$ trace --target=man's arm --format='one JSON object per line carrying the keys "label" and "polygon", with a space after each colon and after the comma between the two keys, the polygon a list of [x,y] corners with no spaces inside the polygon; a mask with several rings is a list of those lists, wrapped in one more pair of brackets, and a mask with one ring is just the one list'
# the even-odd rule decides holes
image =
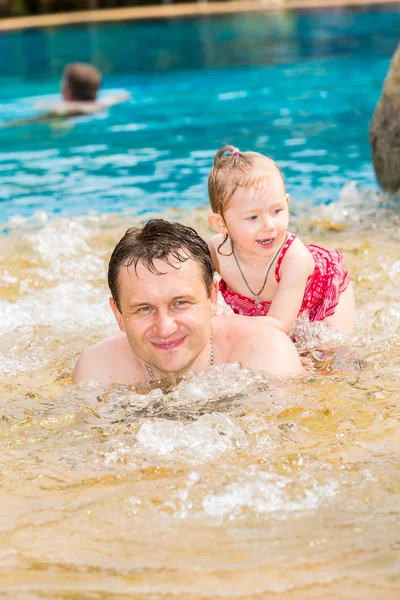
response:
{"label": "man's arm", "polygon": [[97,100],[98,104],[105,108],[113,106],[117,104],[125,102],[131,98],[131,94],[126,91],[122,91],[115,94],[102,97]]}
{"label": "man's arm", "polygon": [[121,92],[116,94],[103,97],[93,101],[62,101],[51,104],[47,103],[37,103],[35,107],[46,111],[45,113],[35,118],[39,119],[63,118],[67,118],[79,116],[91,115],[120,103],[124,102],[131,97],[129,92]]}

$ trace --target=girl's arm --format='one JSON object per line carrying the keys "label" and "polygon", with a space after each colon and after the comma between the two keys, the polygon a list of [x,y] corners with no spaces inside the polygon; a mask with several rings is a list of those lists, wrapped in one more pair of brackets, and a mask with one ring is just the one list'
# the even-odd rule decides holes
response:
{"label": "girl's arm", "polygon": [[314,261],[308,249],[297,238],[287,253],[281,265],[280,280],[277,290],[272,302],[267,318],[272,325],[274,325],[286,333],[289,334],[299,313],[301,307],[308,278],[314,270]]}

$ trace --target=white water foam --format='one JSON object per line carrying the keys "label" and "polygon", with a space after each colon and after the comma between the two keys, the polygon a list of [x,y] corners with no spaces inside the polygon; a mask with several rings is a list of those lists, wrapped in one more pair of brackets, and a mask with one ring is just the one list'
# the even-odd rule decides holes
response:
{"label": "white water foam", "polygon": [[90,228],[75,220],[69,221],[61,219],[56,221],[49,221],[41,229],[30,234],[28,238],[32,245],[35,252],[47,266],[35,268],[38,275],[46,280],[57,281],[64,279],[85,281],[95,279],[105,279],[106,263],[102,258],[94,254],[89,245],[89,240],[99,232],[92,224]]}
{"label": "white water foam", "polygon": [[[34,292],[19,298],[16,302],[0,301],[0,375],[13,375],[17,373],[34,371],[51,363],[54,359],[54,353],[49,349],[60,336],[79,334],[83,338],[86,332],[90,333],[94,330],[100,332],[105,336],[115,332],[116,326],[114,318],[108,305],[108,294],[102,289],[96,288],[89,283],[82,284],[79,280],[59,284],[52,288]],[[43,332],[38,331],[38,328],[45,328]]]}
{"label": "white water foam", "polygon": [[20,298],[17,302],[0,301],[0,335],[4,335],[20,327],[49,326],[55,328],[59,331],[66,332],[82,331],[82,328],[95,328],[102,329],[114,324],[114,319],[108,304],[108,296],[104,290],[96,288],[89,283],[65,282],[52,288],[36,292]]}
{"label": "white water foam", "polygon": [[152,422],[147,422],[143,424],[137,434],[137,439],[143,449],[154,457],[167,457],[169,461],[187,459],[192,462],[203,463],[219,457],[224,453],[246,447],[248,443],[247,436],[234,420],[230,416],[215,412],[200,417],[196,422],[185,425],[181,423],[162,419]]}
{"label": "white water foam", "polygon": [[292,512],[310,510],[314,509],[324,500],[335,496],[339,486],[338,482],[332,479],[326,480],[322,483],[312,478],[305,473],[300,475],[298,482],[298,492],[293,492],[293,485],[297,483],[292,479],[273,473],[256,471],[256,468],[251,468],[244,481],[231,483],[223,487],[221,491],[209,493],[203,501],[203,509],[207,515],[215,517],[226,517],[235,518],[248,508],[260,514],[265,514],[281,512],[284,514]]}
{"label": "white water foam", "polygon": [[376,226],[374,222],[378,215],[382,220],[382,203],[390,205],[394,201],[379,190],[371,188],[360,188],[356,181],[347,181],[341,189],[339,200],[330,204],[319,207],[320,216],[329,218],[338,223],[360,224],[364,224],[369,228]]}

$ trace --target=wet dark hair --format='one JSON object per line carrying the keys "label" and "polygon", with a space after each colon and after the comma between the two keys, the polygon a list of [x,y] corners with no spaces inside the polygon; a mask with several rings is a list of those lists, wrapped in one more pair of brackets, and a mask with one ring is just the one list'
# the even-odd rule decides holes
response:
{"label": "wet dark hair", "polygon": [[158,259],[173,267],[178,268],[171,260],[176,260],[182,263],[192,259],[200,265],[203,280],[209,297],[211,293],[214,273],[213,263],[207,243],[200,237],[194,229],[177,222],[171,222],[161,219],[152,219],[142,227],[129,228],[116,246],[110,258],[108,273],[108,283],[113,299],[121,312],[119,295],[120,289],[119,274],[122,266],[127,267],[134,265],[136,272],[139,261],[152,273],[160,275],[164,273],[154,266],[154,260]]}
{"label": "wet dark hair", "polygon": [[65,67],[63,74],[63,83],[64,87],[70,90],[73,101],[95,101],[101,81],[101,75],[98,69],[89,64],[83,63],[71,63]]}

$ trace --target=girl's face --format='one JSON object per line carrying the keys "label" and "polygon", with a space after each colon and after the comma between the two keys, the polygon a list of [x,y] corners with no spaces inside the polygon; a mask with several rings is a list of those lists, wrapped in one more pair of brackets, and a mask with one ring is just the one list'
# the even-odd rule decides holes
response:
{"label": "girl's face", "polygon": [[274,254],[282,243],[287,232],[289,219],[288,204],[289,197],[285,192],[281,175],[277,172],[272,174],[257,187],[248,189],[242,188],[237,189],[223,214],[226,230],[238,251],[259,256],[268,257]]}

